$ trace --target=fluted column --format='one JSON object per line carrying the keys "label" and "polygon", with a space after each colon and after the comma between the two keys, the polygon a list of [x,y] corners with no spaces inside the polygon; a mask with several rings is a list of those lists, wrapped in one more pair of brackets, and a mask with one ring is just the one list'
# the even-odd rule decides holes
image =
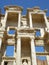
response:
{"label": "fluted column", "polygon": [[34,39],[32,37],[31,39],[31,56],[32,60],[31,58],[32,62],[32,65],[37,65],[36,58],[35,47],[34,43]]}
{"label": "fluted column", "polygon": [[17,59],[16,57],[17,61],[16,59],[16,65],[21,65],[21,39],[19,38],[17,38]]}

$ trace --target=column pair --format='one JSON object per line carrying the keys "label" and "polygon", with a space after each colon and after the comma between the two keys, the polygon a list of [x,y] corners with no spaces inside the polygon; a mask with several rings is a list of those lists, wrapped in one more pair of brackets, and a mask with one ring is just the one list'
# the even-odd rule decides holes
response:
{"label": "column pair", "polygon": [[[21,38],[17,38],[17,52],[16,63],[17,65],[21,65]],[[32,65],[37,65],[36,58],[35,47],[34,43],[34,39],[32,37],[31,39],[31,55],[32,61]]]}

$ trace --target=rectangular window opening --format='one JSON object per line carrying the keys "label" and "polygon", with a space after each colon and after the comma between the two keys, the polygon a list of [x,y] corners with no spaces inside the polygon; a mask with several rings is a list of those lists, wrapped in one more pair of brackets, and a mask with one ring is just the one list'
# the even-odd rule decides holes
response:
{"label": "rectangular window opening", "polygon": [[47,60],[46,56],[43,55],[43,56],[38,55],[40,56],[36,56],[37,60],[37,65],[49,65],[47,64]]}
{"label": "rectangular window opening", "polygon": [[14,46],[7,46],[6,49],[6,56],[10,57],[14,56]]}
{"label": "rectangular window opening", "polygon": [[35,36],[36,35],[37,37],[41,36],[40,30],[36,30]]}
{"label": "rectangular window opening", "polygon": [[45,51],[44,46],[35,46],[35,51],[38,52],[44,52]]}
{"label": "rectangular window opening", "polygon": [[9,29],[8,34],[15,34],[16,30],[15,32],[15,29],[11,29],[13,28]]}
{"label": "rectangular window opening", "polygon": [[47,56],[37,56],[38,61],[39,60],[43,60],[41,61],[47,60],[46,57]]}

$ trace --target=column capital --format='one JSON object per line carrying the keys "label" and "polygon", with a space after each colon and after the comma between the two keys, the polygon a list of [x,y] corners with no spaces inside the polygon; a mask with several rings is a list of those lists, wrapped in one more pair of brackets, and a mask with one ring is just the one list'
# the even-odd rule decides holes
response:
{"label": "column capital", "polygon": [[33,37],[30,37],[30,39],[35,39],[34,35]]}
{"label": "column capital", "polygon": [[1,37],[0,35],[0,39],[3,39],[2,35]]}
{"label": "column capital", "polygon": [[18,40],[20,38],[21,40],[21,37],[16,37]]}

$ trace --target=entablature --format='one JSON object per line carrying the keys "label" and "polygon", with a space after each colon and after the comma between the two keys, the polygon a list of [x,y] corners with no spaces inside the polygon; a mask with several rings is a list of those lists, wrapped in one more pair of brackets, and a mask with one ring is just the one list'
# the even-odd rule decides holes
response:
{"label": "entablature", "polygon": [[5,61],[12,61],[16,60],[15,57],[4,57],[4,56],[1,58]]}
{"label": "entablature", "polygon": [[6,6],[4,7],[6,11],[7,10],[18,10],[16,11],[22,10],[22,7],[16,6],[9,5],[11,6]]}

